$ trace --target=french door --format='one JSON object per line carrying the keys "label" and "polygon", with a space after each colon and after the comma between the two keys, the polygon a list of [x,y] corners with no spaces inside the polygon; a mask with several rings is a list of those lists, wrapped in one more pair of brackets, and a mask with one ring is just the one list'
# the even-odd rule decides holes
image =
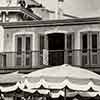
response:
{"label": "french door", "polygon": [[82,35],[81,39],[82,43],[81,41],[82,45],[81,44],[82,48],[82,61],[81,59],[82,65],[97,65],[99,63],[98,58],[99,57],[98,54],[99,54],[98,51],[99,53],[98,48],[99,34],[99,32],[90,31],[88,32],[82,32],[82,33],[81,37]]}
{"label": "french door", "polygon": [[30,35],[17,35],[16,38],[15,42],[16,41],[15,43],[16,47],[16,65],[23,66],[31,66],[32,62],[32,50],[31,52],[32,46],[32,36]]}

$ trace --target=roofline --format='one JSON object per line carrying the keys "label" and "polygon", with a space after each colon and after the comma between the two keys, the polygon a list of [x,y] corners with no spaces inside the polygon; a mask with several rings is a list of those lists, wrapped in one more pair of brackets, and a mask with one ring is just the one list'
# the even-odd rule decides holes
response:
{"label": "roofline", "polygon": [[40,4],[40,3],[35,0],[30,0],[36,3],[37,5]]}
{"label": "roofline", "polygon": [[43,20],[38,21],[37,19],[37,21],[33,21],[19,22],[4,23],[0,23],[0,25],[1,25],[5,28],[18,28],[33,27],[42,27],[46,26],[44,27],[53,26],[64,26],[77,25],[92,24],[100,24],[100,17],[97,17],[93,18],[81,18],[71,19],[57,20],[49,20],[41,21]]}
{"label": "roofline", "polygon": [[22,11],[28,15],[30,15],[30,17],[35,18],[37,20],[41,20],[41,17],[40,17],[35,14],[34,15],[34,11],[33,13],[29,12],[26,8],[20,7],[21,11]]}
{"label": "roofline", "polygon": [[63,16],[74,18],[79,18],[79,17],[67,14],[63,13]]}
{"label": "roofline", "polygon": [[26,8],[22,7],[18,7],[20,6],[16,7],[0,7],[0,11],[13,12],[20,12],[26,14],[32,18],[37,20],[41,20],[41,17],[40,17],[33,13],[29,12]]}
{"label": "roofline", "polygon": [[[67,17],[76,18],[81,18],[79,17],[68,14],[63,13],[63,16]],[[55,13],[55,11],[49,10],[47,8],[47,11],[51,13]]]}

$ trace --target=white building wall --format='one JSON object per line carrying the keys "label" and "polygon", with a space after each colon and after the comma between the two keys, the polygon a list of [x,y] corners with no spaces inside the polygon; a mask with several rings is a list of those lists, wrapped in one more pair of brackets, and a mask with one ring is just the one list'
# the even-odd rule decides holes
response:
{"label": "white building wall", "polygon": [[4,52],[4,30],[2,26],[0,26],[0,52]]}
{"label": "white building wall", "polygon": [[[25,34],[23,35],[27,34],[25,35],[29,34],[27,35],[32,35],[32,66],[36,66],[40,64],[40,52],[38,52],[40,49],[40,43],[39,34],[37,34],[33,32],[28,32],[30,31],[26,32],[25,31],[21,32],[13,33],[13,36],[10,43],[12,43],[9,45],[12,45],[12,50],[11,48],[7,48],[11,51],[11,49],[14,53],[16,50],[15,41],[15,37],[16,35],[20,35]],[[7,44],[8,44],[8,43],[7,42]]]}
{"label": "white building wall", "polygon": [[39,53],[40,47],[40,41],[39,34],[35,34],[34,32],[32,41],[33,45],[32,50],[33,51],[32,56],[32,65],[35,66],[40,65],[40,51]]}
{"label": "white building wall", "polygon": [[13,6],[18,6],[18,0],[11,0],[11,3],[8,5],[12,7]]}
{"label": "white building wall", "polygon": [[2,52],[4,52],[4,30],[2,26],[0,26],[0,54],[1,52],[0,57],[0,68],[4,67],[3,66],[3,57]]}
{"label": "white building wall", "polygon": [[42,8],[34,8],[32,9],[35,14],[42,18],[42,20],[46,20],[49,19],[50,15],[49,17],[49,13],[46,9]]}
{"label": "white building wall", "polygon": [[[74,37],[75,44],[73,45],[75,45],[74,49],[76,49],[75,54],[75,58],[74,57],[75,64],[80,65],[81,64],[81,60],[80,55],[81,52],[77,50],[80,50],[81,49],[80,45],[81,46],[80,40],[81,41],[80,37],[81,39],[80,32],[75,32],[77,33],[73,33],[75,34]],[[75,59],[76,57],[78,59]]]}
{"label": "white building wall", "polygon": [[17,0],[0,0],[0,7],[11,6],[17,6]]}

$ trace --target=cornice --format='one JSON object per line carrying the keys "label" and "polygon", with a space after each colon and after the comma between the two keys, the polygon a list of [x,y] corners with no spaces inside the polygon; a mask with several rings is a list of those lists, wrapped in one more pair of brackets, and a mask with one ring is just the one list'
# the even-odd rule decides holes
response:
{"label": "cornice", "polygon": [[35,14],[30,12],[25,8],[23,7],[18,7],[20,6],[16,7],[0,7],[0,12],[4,11],[5,12],[20,12],[26,14],[26,15],[31,17],[32,18],[36,20],[41,20],[41,18]]}
{"label": "cornice", "polygon": [[37,20],[32,21],[22,22],[18,22],[4,23],[0,23],[4,28],[16,28],[31,27],[42,27],[46,26],[44,27],[53,26],[64,26],[68,25],[66,26],[73,25],[78,25],[93,24],[100,24],[100,17],[96,17],[94,18],[81,18],[71,19],[57,20],[48,20],[42,21],[44,20],[35,21]]}

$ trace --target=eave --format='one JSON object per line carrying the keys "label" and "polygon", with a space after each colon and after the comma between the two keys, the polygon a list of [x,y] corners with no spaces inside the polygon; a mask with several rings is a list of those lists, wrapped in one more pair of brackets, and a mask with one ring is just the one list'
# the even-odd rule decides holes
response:
{"label": "eave", "polygon": [[53,26],[64,26],[77,25],[92,24],[100,24],[100,17],[97,17],[93,18],[81,18],[71,19],[57,20],[49,20],[41,21],[43,20],[35,21],[36,20],[32,21],[22,22],[18,22],[4,23],[0,23],[2,25],[3,25],[4,28],[20,28],[25,27],[23,28],[28,27],[42,27],[46,26],[44,27]]}

